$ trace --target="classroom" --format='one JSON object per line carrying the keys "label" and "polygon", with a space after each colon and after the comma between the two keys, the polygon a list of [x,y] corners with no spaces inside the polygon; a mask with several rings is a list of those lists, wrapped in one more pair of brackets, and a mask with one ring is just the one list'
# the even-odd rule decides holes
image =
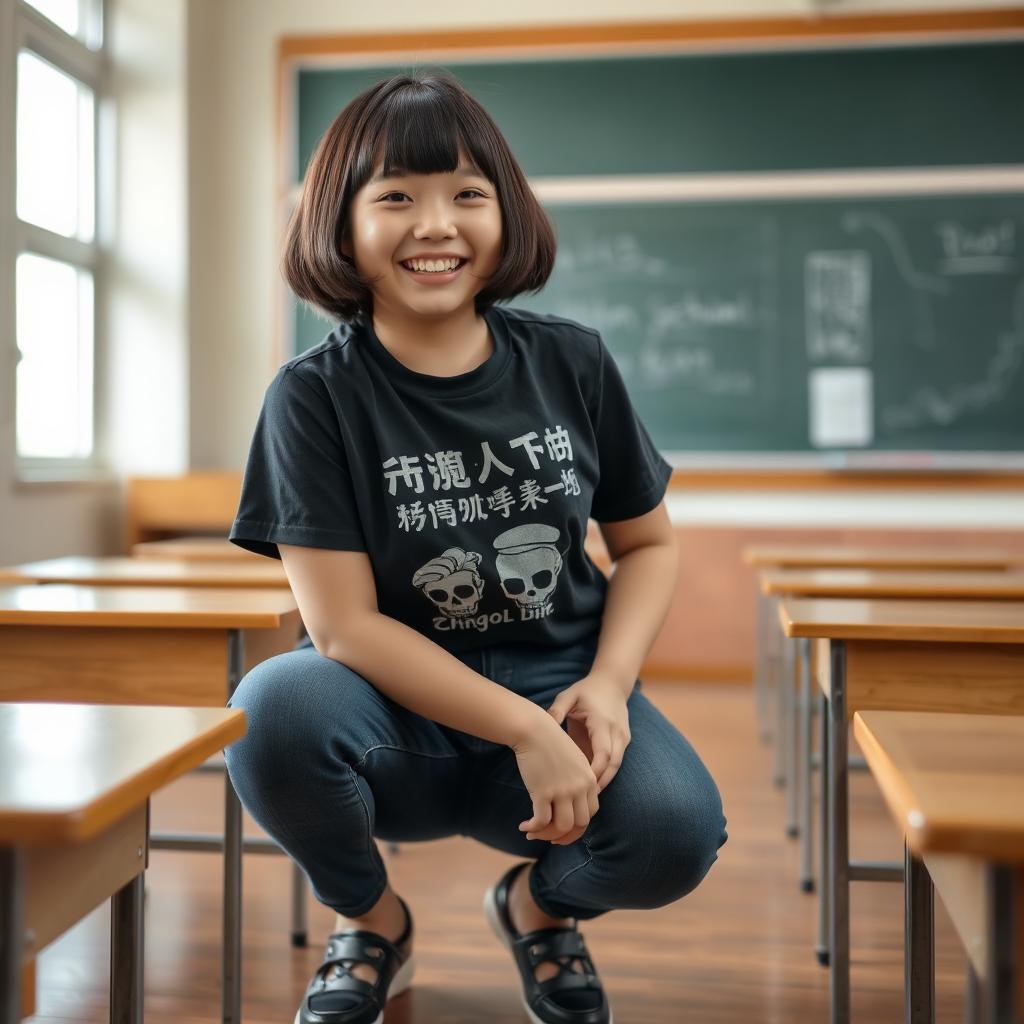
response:
{"label": "classroom", "polygon": [[515,5],[327,0],[0,0],[0,809],[0,1023],[445,1024],[740,1024],[1024,1024],[1024,4],[1001,0],[528,0]]}

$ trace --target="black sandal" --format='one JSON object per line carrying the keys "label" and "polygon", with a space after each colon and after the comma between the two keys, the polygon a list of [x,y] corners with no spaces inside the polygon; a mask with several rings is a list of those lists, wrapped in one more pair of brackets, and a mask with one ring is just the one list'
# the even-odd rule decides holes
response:
{"label": "black sandal", "polygon": [[[410,986],[414,970],[413,954],[403,962],[398,948],[412,937],[413,923],[409,908],[401,897],[397,897],[406,915],[406,928],[394,944],[375,932],[347,929],[329,936],[324,959],[308,986],[294,1020],[294,1024],[382,1024],[386,1003]],[[349,969],[357,963],[369,964],[377,970],[377,977],[372,984],[354,976]]]}
{"label": "black sandal", "polygon": [[[544,928],[521,934],[513,926],[508,907],[508,897],[513,880],[520,871],[529,868],[530,861],[513,866],[485,895],[484,910],[493,931],[500,941],[512,951],[521,978],[523,1003],[532,1024],[613,1024],[611,1010],[583,938],[576,928]],[[559,968],[558,974],[542,982],[537,982],[535,968],[543,961],[553,961]],[[573,959],[578,959],[585,974],[576,972],[571,965]]]}

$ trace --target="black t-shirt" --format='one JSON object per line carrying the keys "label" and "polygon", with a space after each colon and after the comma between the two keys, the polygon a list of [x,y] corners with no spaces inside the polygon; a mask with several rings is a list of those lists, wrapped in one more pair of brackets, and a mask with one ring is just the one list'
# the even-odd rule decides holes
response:
{"label": "black t-shirt", "polygon": [[341,323],[321,342],[283,365],[267,389],[248,457],[238,513],[228,536],[241,547],[279,559],[276,543],[367,552],[375,577],[379,611],[403,622],[455,654],[487,646],[522,643],[560,648],[598,632],[608,583],[584,550],[588,518],[609,522],[639,516],[655,508],[663,497],[673,467],[659,453],[632,406],[618,368],[598,332],[564,318],[493,305],[484,315],[495,345],[491,357],[467,373],[443,378],[410,370],[381,344],[367,316]]}

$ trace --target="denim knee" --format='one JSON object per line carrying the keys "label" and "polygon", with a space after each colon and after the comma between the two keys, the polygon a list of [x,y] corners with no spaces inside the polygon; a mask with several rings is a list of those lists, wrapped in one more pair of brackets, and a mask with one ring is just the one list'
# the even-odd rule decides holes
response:
{"label": "denim knee", "polygon": [[646,879],[645,891],[648,895],[650,907],[660,907],[676,901],[692,892],[700,883],[718,858],[718,851],[728,838],[720,795],[710,776],[702,790],[678,795],[678,799],[665,799],[650,802],[644,812],[648,815],[649,827],[661,840],[652,851]]}
{"label": "denim knee", "polygon": [[599,871],[602,865],[614,877],[618,908],[652,909],[668,905],[687,895],[699,885],[717,859],[719,849],[728,839],[719,791],[710,776],[706,776],[704,784],[697,787],[676,785],[664,787],[661,791],[636,794],[628,801],[630,809],[626,820],[613,830],[610,847],[602,851],[595,835],[588,843]]}
{"label": "denim knee", "polygon": [[309,655],[304,651],[291,651],[267,659],[256,666],[241,679],[227,706],[243,710],[247,720],[247,735],[224,750],[229,775],[239,794],[264,790],[272,783],[280,783],[301,767],[297,752],[302,750],[304,759],[315,755],[315,728],[304,728],[303,720],[316,712],[314,708],[306,707],[296,684],[302,660]]}

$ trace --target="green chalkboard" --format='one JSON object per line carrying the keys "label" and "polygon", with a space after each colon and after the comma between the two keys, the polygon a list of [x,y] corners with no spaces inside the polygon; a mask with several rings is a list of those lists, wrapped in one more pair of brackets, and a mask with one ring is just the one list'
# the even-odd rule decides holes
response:
{"label": "green chalkboard", "polygon": [[[600,199],[564,194],[543,200],[559,237],[556,272],[542,293],[513,300],[512,305],[568,316],[600,330],[625,377],[634,401],[660,448],[679,462],[793,455],[796,459],[835,463],[843,453],[935,452],[987,464],[1010,464],[1024,449],[1024,192],[938,191],[933,184],[919,194],[836,195],[806,200],[792,187],[784,198],[659,198],[650,192]],[[493,114],[532,180],[645,175],[749,175],[754,195],[767,173],[1024,164],[1024,42],[796,52],[673,55],[445,64]],[[308,69],[298,72],[296,174],[336,112],[357,92],[388,74],[417,65]],[[329,325],[298,307],[294,309],[296,351],[319,342]]]}

